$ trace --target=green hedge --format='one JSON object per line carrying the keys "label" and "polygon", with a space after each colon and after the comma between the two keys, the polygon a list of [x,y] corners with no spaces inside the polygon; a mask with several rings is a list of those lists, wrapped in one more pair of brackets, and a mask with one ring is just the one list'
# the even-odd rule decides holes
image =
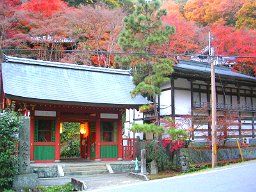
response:
{"label": "green hedge", "polygon": [[18,160],[17,155],[17,147],[18,137],[17,139],[18,130],[21,124],[20,119],[17,113],[13,112],[5,112],[0,115],[0,170],[0,191],[2,191],[5,189],[11,189],[13,182],[14,177],[17,173],[18,168],[17,165],[18,165],[17,160]]}

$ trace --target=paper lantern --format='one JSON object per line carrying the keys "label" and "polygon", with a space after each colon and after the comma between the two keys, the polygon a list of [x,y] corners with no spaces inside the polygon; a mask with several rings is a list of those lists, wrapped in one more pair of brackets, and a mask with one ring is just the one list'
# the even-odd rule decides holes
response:
{"label": "paper lantern", "polygon": [[80,126],[80,133],[84,135],[84,136],[88,136],[89,127],[88,122],[84,122],[86,123],[81,123]]}

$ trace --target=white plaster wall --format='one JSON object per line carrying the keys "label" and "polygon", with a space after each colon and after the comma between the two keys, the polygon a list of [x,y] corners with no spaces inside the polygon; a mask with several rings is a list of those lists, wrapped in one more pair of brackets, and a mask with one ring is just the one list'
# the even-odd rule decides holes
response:
{"label": "white plaster wall", "polygon": [[181,129],[191,128],[192,124],[192,122],[190,118],[180,117],[176,117],[175,120],[175,124],[179,126],[177,127]]}
{"label": "white plaster wall", "polygon": [[143,119],[142,121],[143,114],[138,111],[135,109],[126,109],[126,122],[124,124],[124,130],[123,137],[126,138],[136,138],[138,135],[142,140],[143,138],[143,133],[134,133],[129,130],[132,126],[133,123],[142,124],[143,124]]}
{"label": "white plaster wall", "polygon": [[168,82],[164,83],[161,87],[161,89],[166,89],[171,88],[171,84],[169,80]]}
{"label": "white plaster wall", "polygon": [[226,95],[225,97],[225,101],[227,105],[230,105],[231,103],[231,95]]}
{"label": "white plaster wall", "polygon": [[233,84],[227,84],[226,87],[230,87],[235,88],[237,87]]}
{"label": "white plaster wall", "polygon": [[238,104],[237,100],[237,96],[233,96],[232,94],[232,105],[236,106]]}
{"label": "white plaster wall", "polygon": [[200,97],[199,92],[193,92],[193,103],[199,103],[200,101]]}
{"label": "white plaster wall", "polygon": [[191,113],[191,93],[190,91],[182,90],[175,90],[174,95],[176,96],[174,97],[175,103],[175,114],[182,115],[186,115]]}
{"label": "white plaster wall", "polygon": [[197,137],[201,136],[206,137],[208,136],[208,130],[199,130],[201,131],[197,130],[199,131],[194,131],[194,136]]}
{"label": "white plaster wall", "polygon": [[241,106],[245,106],[246,102],[245,104],[245,97],[240,97],[240,104]]}
{"label": "white plaster wall", "polygon": [[134,109],[135,117],[135,119],[139,119],[143,118],[143,113],[142,113],[138,110]]}
{"label": "white plaster wall", "polygon": [[217,95],[217,100],[219,104],[224,104],[224,96],[222,95]]}
{"label": "white plaster wall", "polygon": [[250,97],[246,97],[246,105],[250,107],[252,103],[251,102],[251,98]]}
{"label": "white plaster wall", "polygon": [[163,91],[160,96],[160,115],[171,115],[171,90],[166,90],[168,91]]}
{"label": "white plaster wall", "polygon": [[197,80],[193,82],[197,84],[202,84],[207,85],[207,83],[203,81]]}
{"label": "white plaster wall", "polygon": [[253,105],[254,106],[256,107],[256,98],[254,98],[252,99]]}
{"label": "white plaster wall", "polygon": [[179,79],[175,79],[174,82],[174,87],[183,88],[191,88],[190,83],[188,80],[181,78],[177,78]]}
{"label": "white plaster wall", "polygon": [[205,93],[201,93],[201,102],[206,103],[207,103],[207,94]]}

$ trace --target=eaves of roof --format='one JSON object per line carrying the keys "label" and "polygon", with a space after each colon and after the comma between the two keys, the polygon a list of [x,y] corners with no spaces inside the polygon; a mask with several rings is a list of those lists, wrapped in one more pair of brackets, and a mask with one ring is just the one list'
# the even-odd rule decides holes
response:
{"label": "eaves of roof", "polygon": [[61,104],[100,106],[108,106],[125,107],[127,108],[142,105],[148,103],[146,99],[140,95],[136,96],[135,98],[131,97],[130,92],[134,87],[129,70],[112,69],[96,67],[75,65],[70,64],[35,60],[12,57],[6,57],[5,62],[2,63],[2,75],[3,87],[5,95],[16,100],[36,102],[41,102]]}
{"label": "eaves of roof", "polygon": [[[209,63],[205,63],[193,61],[179,61],[179,63],[175,66],[174,67],[174,74],[177,73],[182,74],[182,73],[187,75],[188,76],[194,76],[210,79],[211,73],[211,66]],[[216,78],[222,78],[222,80],[233,81],[238,81],[246,83],[256,83],[256,78],[251,76],[246,75],[234,72],[230,69],[226,67],[220,66],[215,66],[215,70]]]}

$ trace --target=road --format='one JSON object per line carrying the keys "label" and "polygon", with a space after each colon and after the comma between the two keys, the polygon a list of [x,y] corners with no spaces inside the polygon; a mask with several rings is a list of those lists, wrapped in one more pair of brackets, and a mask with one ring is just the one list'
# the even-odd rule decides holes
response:
{"label": "road", "polygon": [[102,189],[94,190],[92,191],[107,192],[156,192],[256,192],[256,161],[251,161],[249,162],[242,163],[206,171],[188,174],[174,177],[150,181],[141,182],[132,184],[115,187],[110,187]]}

